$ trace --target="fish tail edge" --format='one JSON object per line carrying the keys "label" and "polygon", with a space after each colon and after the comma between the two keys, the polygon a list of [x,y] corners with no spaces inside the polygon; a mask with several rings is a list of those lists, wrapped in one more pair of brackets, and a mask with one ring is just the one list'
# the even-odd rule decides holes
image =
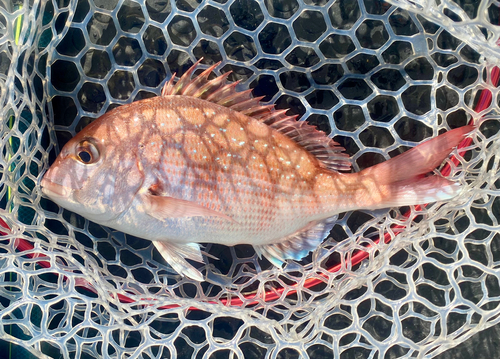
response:
{"label": "fish tail edge", "polygon": [[401,181],[418,178],[418,176],[427,174],[437,168],[448,156],[451,152],[462,140],[467,135],[475,128],[473,125],[467,125],[447,132],[422,143],[415,147],[389,160],[363,170],[359,174],[360,176],[377,178],[376,179],[379,184],[390,184]]}
{"label": "fish tail edge", "polygon": [[365,196],[362,196],[364,205],[359,206],[367,209],[375,209],[400,206],[423,204],[432,202],[448,200],[458,195],[462,189],[459,183],[453,182],[439,175],[426,175],[437,168],[449,155],[454,148],[475,128],[471,124],[447,132],[438,136],[415,147],[406,152],[387,161],[366,169],[358,173],[360,184],[377,183],[377,192],[375,196],[373,190],[366,190]]}

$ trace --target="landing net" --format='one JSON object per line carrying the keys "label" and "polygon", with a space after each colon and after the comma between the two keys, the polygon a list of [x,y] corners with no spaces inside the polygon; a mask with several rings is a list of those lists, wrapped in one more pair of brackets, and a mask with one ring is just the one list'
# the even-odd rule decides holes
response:
{"label": "landing net", "polygon": [[[0,75],[1,127],[0,148],[0,338],[13,356],[23,347],[37,357],[66,358],[300,358],[387,358],[432,357],[499,322],[500,198],[498,65],[500,57],[498,51],[500,4],[495,1],[393,1],[394,5],[370,0],[272,0],[162,1],[98,0],[20,1],[0,0]],[[474,121],[479,127],[442,167],[443,173],[464,186],[462,195],[447,203],[342,214],[323,245],[301,262],[291,261],[281,270],[258,258],[250,246],[207,245],[206,251],[220,260],[207,258],[206,281],[199,283],[178,276],[159,256],[150,242],[96,225],[42,197],[37,184],[63,145],[87,124],[113,107],[159,94],[163,85],[174,72],[180,75],[203,56],[202,69],[221,60],[217,75],[231,70],[230,81],[241,80],[241,89],[254,88],[254,93],[326,131],[351,154],[356,172],[396,155],[439,133]]]}

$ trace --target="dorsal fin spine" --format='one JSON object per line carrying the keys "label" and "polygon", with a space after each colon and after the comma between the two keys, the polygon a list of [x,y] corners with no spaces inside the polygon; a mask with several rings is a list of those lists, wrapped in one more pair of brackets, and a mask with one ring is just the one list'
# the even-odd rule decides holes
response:
{"label": "dorsal fin spine", "polygon": [[253,117],[259,120],[274,109],[274,104],[269,104],[271,105],[261,105],[250,108],[248,110],[242,111],[242,113],[248,116]]}
{"label": "dorsal fin spine", "polygon": [[288,110],[289,109],[283,109],[279,110],[276,110],[272,112],[271,112],[265,116],[261,117],[259,120],[271,126],[274,122],[273,119],[281,118],[280,117],[280,116],[285,114]]}
{"label": "dorsal fin spine", "polygon": [[177,74],[173,73],[171,78],[163,87],[161,95],[164,96],[170,95],[173,88],[175,77],[175,75]]}
{"label": "dorsal fin spine", "polygon": [[178,82],[177,82],[173,88],[172,95],[181,94],[182,94],[183,89],[187,87],[191,82],[191,77],[197,67],[201,61],[201,59],[200,59],[182,75]]}
{"label": "dorsal fin spine", "polygon": [[230,107],[243,101],[245,101],[252,98],[251,92],[254,91],[251,89],[240,92],[237,92],[228,96],[217,102],[218,104],[226,107]]}
{"label": "dorsal fin spine", "polygon": [[208,83],[208,77],[213,70],[221,63],[219,62],[215,64],[208,68],[199,75],[187,86],[182,94],[182,95],[187,96],[193,96],[196,92],[196,91],[202,87],[207,83]]}
{"label": "dorsal fin spine", "polygon": [[245,109],[250,108],[254,108],[252,107],[257,106],[264,97],[265,96],[260,96],[262,97],[254,97],[256,98],[251,97],[247,100],[231,105],[230,107],[232,110],[244,113]]}
{"label": "dorsal fin spine", "polygon": [[235,89],[237,85],[238,85],[240,81],[239,80],[234,82],[224,85],[219,89],[207,97],[206,100],[214,103],[218,103],[219,101],[232,94],[236,91]]}
{"label": "dorsal fin spine", "polygon": [[226,80],[226,78],[230,75],[230,71],[214,79],[209,81],[204,85],[198,89],[198,91],[193,94],[193,97],[198,97],[202,99],[206,99],[209,95],[218,90]]}

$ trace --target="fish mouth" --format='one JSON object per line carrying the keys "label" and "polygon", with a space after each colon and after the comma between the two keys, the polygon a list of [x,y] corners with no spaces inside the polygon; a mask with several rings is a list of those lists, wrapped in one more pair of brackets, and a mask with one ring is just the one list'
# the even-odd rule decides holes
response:
{"label": "fish mouth", "polygon": [[44,178],[43,178],[41,182],[41,185],[42,193],[49,197],[53,197],[66,198],[70,196],[71,192],[67,187],[58,184]]}

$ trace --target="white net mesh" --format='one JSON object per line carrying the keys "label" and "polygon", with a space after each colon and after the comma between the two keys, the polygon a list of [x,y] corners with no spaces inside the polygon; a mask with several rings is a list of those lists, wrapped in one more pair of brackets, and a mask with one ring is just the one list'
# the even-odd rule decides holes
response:
{"label": "white net mesh", "polygon": [[[0,77],[2,114],[0,198],[2,233],[0,240],[0,339],[50,357],[177,358],[359,358],[432,357],[499,321],[500,208],[498,92],[493,64],[497,64],[500,5],[497,1],[401,2],[399,7],[368,0],[280,0],[162,1],[99,0],[17,1],[0,0]],[[173,72],[181,74],[202,56],[206,65],[222,61],[217,73],[233,70],[230,80],[242,79],[242,88],[255,88],[255,95],[266,95],[265,101],[286,107],[334,137],[353,157],[355,170],[375,164],[445,130],[464,125],[470,117],[486,117],[457,162],[448,161],[452,178],[466,186],[462,195],[446,204],[368,212],[342,214],[327,240],[308,258],[279,269],[258,258],[250,246],[207,246],[207,251],[221,260],[207,259],[207,281],[200,283],[181,278],[154,251],[151,242],[103,228],[61,208],[41,196],[36,184],[64,143],[89,122],[115,106],[158,94]],[[489,104],[487,89],[494,99]]]}

